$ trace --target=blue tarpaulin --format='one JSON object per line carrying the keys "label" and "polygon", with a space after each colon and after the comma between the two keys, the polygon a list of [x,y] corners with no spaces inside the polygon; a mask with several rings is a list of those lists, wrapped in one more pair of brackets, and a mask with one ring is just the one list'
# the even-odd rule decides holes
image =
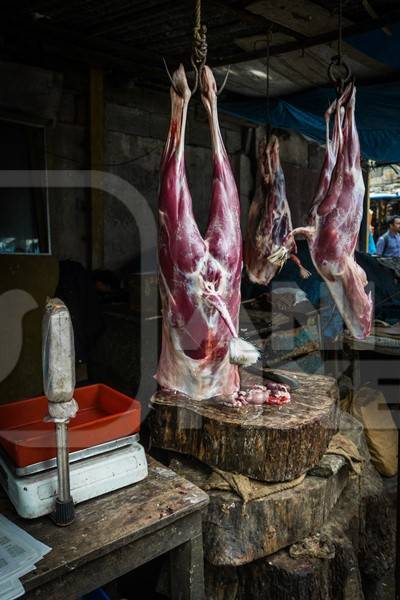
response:
{"label": "blue tarpaulin", "polygon": [[[391,82],[357,87],[356,122],[360,139],[362,157],[385,163],[393,163],[400,162],[400,82]],[[331,101],[335,99],[335,90],[331,88],[317,88],[308,91],[296,94],[285,100],[272,101],[270,107],[270,120],[272,127],[295,130],[310,138],[323,143],[325,139],[325,125],[324,114]],[[247,99],[221,103],[221,110],[228,114],[245,119],[256,124],[266,124],[267,114],[265,99]]]}

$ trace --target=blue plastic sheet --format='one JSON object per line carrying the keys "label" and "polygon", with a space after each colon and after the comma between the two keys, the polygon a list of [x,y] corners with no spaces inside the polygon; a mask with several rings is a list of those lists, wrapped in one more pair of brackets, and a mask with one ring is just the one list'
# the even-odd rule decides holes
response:
{"label": "blue plastic sheet", "polygon": [[[384,163],[393,163],[400,162],[400,81],[391,83],[357,86],[356,121],[360,139],[362,157],[371,159]],[[291,96],[287,99],[272,102],[270,109],[270,120],[272,127],[294,130],[318,142],[325,143],[325,125],[324,114],[329,105],[335,99],[335,89],[328,88],[317,88]],[[244,118],[256,124],[265,124],[267,119],[267,112],[265,99],[245,99],[222,103],[220,108],[224,112],[233,116]]]}

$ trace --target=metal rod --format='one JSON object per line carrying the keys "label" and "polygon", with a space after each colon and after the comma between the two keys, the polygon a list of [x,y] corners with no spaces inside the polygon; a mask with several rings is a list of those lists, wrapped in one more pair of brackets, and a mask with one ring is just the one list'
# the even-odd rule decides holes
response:
{"label": "metal rod", "polygon": [[338,56],[339,58],[338,61],[340,65],[342,61],[342,0],[339,0],[338,13]]}
{"label": "metal rod", "polygon": [[70,489],[69,466],[68,437],[68,430],[66,422],[56,422],[57,455],[58,490],[58,499],[62,502],[69,502],[71,499]]}
{"label": "metal rod", "polygon": [[267,128],[266,132],[267,136],[267,142],[269,142],[271,130],[270,113],[270,44],[272,35],[271,34],[271,29],[269,28],[267,32],[267,45],[266,68],[266,108]]}

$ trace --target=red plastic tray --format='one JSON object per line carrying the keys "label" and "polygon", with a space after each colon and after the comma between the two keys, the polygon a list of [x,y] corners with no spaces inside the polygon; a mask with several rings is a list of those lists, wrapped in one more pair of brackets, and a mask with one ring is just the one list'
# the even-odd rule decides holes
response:
{"label": "red plastic tray", "polygon": [[[69,450],[74,451],[90,447],[136,433],[140,430],[140,415],[141,409],[139,401],[131,398],[103,384],[96,384],[75,389],[74,397],[80,406],[76,417],[70,420],[68,428],[69,434]],[[55,423],[44,423],[43,419],[48,413],[48,399],[44,396],[40,396],[8,404],[0,405],[0,444],[18,467],[22,467],[56,457]]]}

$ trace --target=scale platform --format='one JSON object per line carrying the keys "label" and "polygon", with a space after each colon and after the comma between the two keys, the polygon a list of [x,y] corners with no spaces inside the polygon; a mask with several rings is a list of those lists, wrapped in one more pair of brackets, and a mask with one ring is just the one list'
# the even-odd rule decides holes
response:
{"label": "scale platform", "polygon": [[[79,503],[132,484],[143,479],[148,475],[147,463],[144,449],[138,441],[140,437],[136,434],[82,450],[71,452],[69,456],[70,466],[70,480],[71,494],[75,504]],[[15,467],[5,453],[0,452],[0,482],[14,506],[17,512],[21,517],[31,519],[53,513],[58,482],[57,477],[56,459],[48,460],[24,467]]]}

